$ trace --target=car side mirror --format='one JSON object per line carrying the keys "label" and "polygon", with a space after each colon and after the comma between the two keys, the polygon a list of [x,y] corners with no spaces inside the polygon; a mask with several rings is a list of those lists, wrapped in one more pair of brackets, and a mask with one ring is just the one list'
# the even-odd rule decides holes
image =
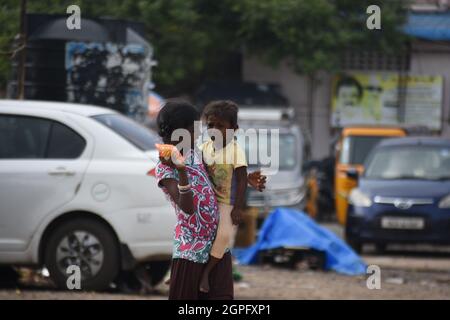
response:
{"label": "car side mirror", "polygon": [[359,178],[359,174],[358,170],[354,168],[351,168],[346,171],[346,173],[347,177],[353,180],[356,180],[356,182]]}

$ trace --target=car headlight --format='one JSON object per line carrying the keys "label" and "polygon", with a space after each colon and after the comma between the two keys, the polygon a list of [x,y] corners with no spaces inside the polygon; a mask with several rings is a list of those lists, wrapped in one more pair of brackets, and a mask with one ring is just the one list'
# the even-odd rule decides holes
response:
{"label": "car headlight", "polygon": [[369,196],[363,193],[360,189],[356,188],[354,188],[350,193],[348,200],[349,200],[349,203],[356,207],[369,207],[372,205],[372,201]]}
{"label": "car headlight", "polygon": [[441,201],[440,201],[438,206],[440,207],[438,208],[450,208],[450,194],[441,199]]}

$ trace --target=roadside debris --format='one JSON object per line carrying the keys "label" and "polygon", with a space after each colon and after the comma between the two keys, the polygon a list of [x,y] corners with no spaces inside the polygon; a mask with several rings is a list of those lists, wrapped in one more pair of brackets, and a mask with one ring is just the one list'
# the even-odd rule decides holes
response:
{"label": "roadside debris", "polygon": [[349,275],[356,275],[365,274],[366,270],[366,265],[358,255],[342,240],[332,232],[322,227],[304,213],[296,210],[285,208],[277,208],[267,217],[259,233],[257,242],[251,247],[244,249],[234,249],[233,253],[241,264],[253,264],[263,262],[268,254],[277,262],[288,264],[288,265],[296,262],[295,256],[308,256],[311,261],[310,266],[318,269],[333,270],[337,272]]}

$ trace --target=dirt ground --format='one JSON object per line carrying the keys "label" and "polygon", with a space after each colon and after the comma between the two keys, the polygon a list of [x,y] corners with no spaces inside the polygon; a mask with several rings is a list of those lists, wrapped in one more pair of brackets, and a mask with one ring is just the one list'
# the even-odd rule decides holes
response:
{"label": "dirt ground", "polygon": [[[346,276],[331,272],[287,269],[268,265],[262,266],[237,266],[238,271],[243,275],[243,280],[235,283],[235,299],[396,299],[450,299],[450,258],[399,257],[393,256],[382,257],[376,256],[369,256],[365,257],[367,263],[377,262],[381,269],[381,289],[367,289],[366,281],[368,276]],[[95,293],[58,291],[44,285],[34,286],[24,284],[19,287],[7,289],[0,289],[0,299],[74,299],[78,300],[111,299],[125,299],[129,300],[142,299],[167,299],[167,286],[163,284],[159,285],[151,295],[126,294],[109,292],[99,292]]]}
{"label": "dirt ground", "polygon": [[[243,275],[243,280],[235,283],[235,299],[242,299],[389,299],[450,299],[450,247],[416,246],[390,246],[388,251],[383,253],[377,253],[370,246],[366,247],[365,253],[362,257],[366,264],[379,266],[381,271],[381,289],[371,289],[367,288],[367,279],[369,275],[353,276],[340,275],[332,271],[312,271],[304,267],[296,270],[270,265],[246,266],[236,266],[237,270]],[[6,287],[0,287],[0,300],[9,299],[71,299],[82,300],[109,299],[113,300],[120,299],[134,300],[139,299],[167,299],[168,291],[168,286],[163,283],[156,287],[151,294],[142,295],[111,292],[89,292],[59,291],[52,288],[45,279],[33,277],[31,281],[15,283]],[[341,236],[342,232],[340,227],[335,225],[325,226]]]}
{"label": "dirt ground", "polygon": [[241,299],[450,299],[450,272],[435,272],[409,271],[382,269],[381,288],[371,290],[367,288],[366,282],[367,276],[351,277],[337,274],[333,272],[297,272],[267,268],[242,267],[246,282],[236,285],[236,298]]}

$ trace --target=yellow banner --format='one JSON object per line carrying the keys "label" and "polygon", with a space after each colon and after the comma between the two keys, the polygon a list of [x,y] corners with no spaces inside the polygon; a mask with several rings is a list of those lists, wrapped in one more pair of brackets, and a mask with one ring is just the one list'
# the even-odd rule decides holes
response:
{"label": "yellow banner", "polygon": [[432,129],[441,129],[442,104],[443,76],[416,75],[400,76],[395,73],[347,73],[334,76],[332,83],[331,122],[332,127],[340,127],[355,124],[366,124],[395,125],[399,124],[414,125],[424,125]]}

